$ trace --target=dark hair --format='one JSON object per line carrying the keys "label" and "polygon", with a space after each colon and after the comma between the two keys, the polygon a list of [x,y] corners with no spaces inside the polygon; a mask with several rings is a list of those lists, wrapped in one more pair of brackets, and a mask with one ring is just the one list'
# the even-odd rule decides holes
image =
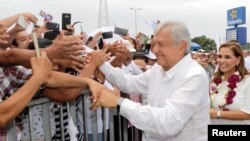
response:
{"label": "dark hair", "polygon": [[44,38],[52,41],[61,33],[58,31],[50,31],[45,33],[44,34]]}
{"label": "dark hair", "polygon": [[136,40],[133,38],[128,38],[131,39],[134,44],[134,48],[136,48]]}
{"label": "dark hair", "polygon": [[[236,65],[236,70],[238,71],[241,76],[241,80],[243,79],[245,75],[249,74],[249,73],[244,64],[243,50],[241,45],[240,44],[236,42],[230,42],[232,41],[225,43],[220,45],[219,51],[223,48],[227,48],[231,50],[233,53],[235,57],[240,57],[240,63],[239,63],[237,67]],[[219,69],[218,70],[216,73],[215,71],[214,78],[219,77],[220,77],[225,74]]]}
{"label": "dark hair", "polygon": [[16,43],[16,39],[15,38],[12,42],[12,45],[18,46],[17,41]]}
{"label": "dark hair", "polygon": [[88,45],[93,39],[93,37],[91,36],[89,37],[88,38],[85,44],[86,45]]}
{"label": "dark hair", "polygon": [[[50,40],[43,38],[38,38],[38,44],[40,48],[45,48],[52,44],[53,42]],[[28,48],[28,49],[32,50],[35,49],[33,40],[29,45]]]}

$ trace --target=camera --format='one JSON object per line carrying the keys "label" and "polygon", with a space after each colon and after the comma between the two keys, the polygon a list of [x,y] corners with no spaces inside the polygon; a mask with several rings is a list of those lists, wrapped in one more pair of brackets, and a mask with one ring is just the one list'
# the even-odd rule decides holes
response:
{"label": "camera", "polygon": [[115,27],[114,32],[116,34],[124,36],[128,35],[128,30],[127,29],[119,28],[120,27]]}
{"label": "camera", "polygon": [[113,38],[113,32],[111,31],[109,32],[103,32],[102,35],[103,39],[106,39]]}
{"label": "camera", "polygon": [[41,10],[39,14],[41,15],[39,16],[41,16],[46,20],[50,22],[53,20],[53,16],[49,14],[48,14],[42,10]]}

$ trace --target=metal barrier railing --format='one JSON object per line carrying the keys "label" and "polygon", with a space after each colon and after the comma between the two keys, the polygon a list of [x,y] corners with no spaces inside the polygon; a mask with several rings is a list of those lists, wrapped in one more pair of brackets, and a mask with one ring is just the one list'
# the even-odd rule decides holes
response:
{"label": "metal barrier railing", "polygon": [[[111,141],[115,141],[115,136],[118,136],[119,140],[120,141],[128,141],[128,122],[125,118],[121,117],[118,110],[109,109],[109,121],[110,122],[106,123],[106,115],[105,110],[106,109],[102,108],[103,131],[103,141],[107,141],[107,136],[109,136],[108,140]],[[33,127],[32,110],[31,110],[33,106],[40,105],[42,106],[42,110],[43,114],[42,113],[44,128],[44,140],[47,141],[52,141],[49,112],[49,105],[51,102],[49,99],[45,98],[37,98],[39,99],[34,99],[27,105],[28,109],[29,124],[30,130],[30,139],[31,141],[35,140],[34,135]],[[97,112],[95,111],[91,111],[92,113],[92,123],[88,123],[87,118],[87,110],[89,110],[89,108],[86,101],[89,100],[89,93],[88,91],[84,91],[84,95],[83,93],[82,98],[83,120],[82,118],[83,124],[84,137],[83,141],[89,141],[88,136],[88,125],[91,124],[92,128],[93,137],[93,141],[98,141],[97,137],[98,135]],[[14,123],[14,120],[8,124],[7,129],[7,133],[8,141],[17,141],[15,122]],[[69,106],[70,110],[70,115],[72,116],[74,124],[76,125],[76,116],[75,103],[70,101]],[[135,135],[132,134],[132,141],[139,141],[139,137],[138,130],[139,129],[133,128]],[[61,125],[61,141],[65,141],[64,136],[64,132],[65,128],[63,124],[62,123]],[[119,135],[115,135],[115,130],[114,128],[115,124],[119,126]],[[118,114],[118,122],[120,123],[115,123],[114,120],[114,115]],[[61,107],[60,110],[60,116],[61,124],[63,120],[62,114],[63,112]],[[109,135],[108,134],[106,128],[106,124],[109,124]],[[133,136],[135,137],[134,139]]]}

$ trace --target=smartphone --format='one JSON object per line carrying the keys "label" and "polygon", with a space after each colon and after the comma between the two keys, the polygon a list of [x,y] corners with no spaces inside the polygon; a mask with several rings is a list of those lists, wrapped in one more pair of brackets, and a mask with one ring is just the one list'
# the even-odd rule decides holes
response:
{"label": "smartphone", "polygon": [[51,22],[53,18],[50,14],[46,14],[44,18],[46,18],[44,19],[48,21]]}
{"label": "smartphone", "polygon": [[102,49],[104,45],[103,38],[104,37],[100,37],[98,40],[98,43],[99,49]]}
{"label": "smartphone", "polygon": [[45,17],[46,13],[46,11],[45,13],[42,9],[39,14],[40,16]]}
{"label": "smartphone", "polygon": [[103,39],[106,39],[113,38],[113,32],[111,31],[109,32],[103,32],[102,35]]}
{"label": "smartphone", "polygon": [[26,29],[28,27],[28,23],[27,23],[22,15],[20,15],[18,19],[17,25],[18,24],[19,25],[24,29]]}
{"label": "smartphone", "polygon": [[126,29],[121,28],[117,27],[116,28],[115,26],[114,33],[119,35],[126,36],[128,34],[128,30]]}
{"label": "smartphone", "polygon": [[69,13],[62,13],[62,30],[67,30],[67,29],[66,25],[70,25],[71,23],[71,14]]}
{"label": "smartphone", "polygon": [[42,10],[41,10],[39,14],[41,16],[46,20],[50,22],[53,20],[53,16],[49,14],[48,14]]}
{"label": "smartphone", "polygon": [[57,31],[59,31],[60,27],[59,29],[59,24],[57,23],[51,22],[47,22],[46,24],[46,28],[50,30]]}

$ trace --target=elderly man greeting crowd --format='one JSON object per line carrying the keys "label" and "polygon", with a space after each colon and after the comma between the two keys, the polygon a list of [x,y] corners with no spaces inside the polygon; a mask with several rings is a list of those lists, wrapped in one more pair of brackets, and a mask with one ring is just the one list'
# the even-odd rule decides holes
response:
{"label": "elderly man greeting crowd", "polygon": [[[85,137],[87,141],[109,141],[106,133],[112,125],[117,128],[129,129],[126,135],[130,141],[134,136],[131,124],[139,130],[139,136],[142,141],[208,141],[208,127],[210,120],[219,124],[224,123],[239,123],[239,116],[234,115],[239,114],[244,123],[249,120],[249,113],[244,110],[233,111],[231,107],[234,99],[237,107],[237,98],[241,98],[242,103],[247,101],[248,87],[244,87],[244,93],[238,93],[239,87],[234,83],[232,91],[230,91],[220,98],[217,91],[227,86],[232,74],[239,76],[239,84],[249,84],[242,80],[248,80],[249,72],[246,68],[249,57],[249,51],[245,51],[244,57],[241,45],[232,41],[221,45],[219,53],[215,51],[207,52],[191,52],[190,46],[191,42],[190,31],[184,23],[177,21],[158,22],[151,38],[140,32],[134,38],[129,35],[128,30],[116,27],[108,32],[101,30],[87,36],[81,26],[81,32],[77,34],[76,25],[82,24],[81,21],[66,25],[66,29],[60,30],[54,25],[60,25],[45,17],[42,24],[38,26],[38,18],[30,12],[24,12],[0,20],[0,141],[7,141],[9,130],[6,126],[14,120],[17,140],[25,141],[32,140],[41,141],[49,139],[54,140],[81,140]],[[46,97],[50,105],[49,109],[51,136],[46,137],[43,122],[48,119],[42,117],[44,109],[38,104],[30,106],[29,104],[32,99]],[[127,137],[117,132],[110,130],[116,140]],[[221,103],[212,98],[228,100],[229,93],[231,98],[221,109]],[[92,123],[94,115],[97,120],[97,130],[95,135]],[[31,25],[33,29],[31,33],[26,28]],[[28,123],[30,117],[33,117],[32,124]],[[221,80],[221,84],[214,81],[218,79]],[[69,105],[75,110],[70,112]],[[104,123],[113,120],[113,124]],[[85,98],[89,93],[91,98]],[[120,125],[126,120],[128,123]],[[249,104],[245,103],[246,110]],[[215,84],[217,89],[212,89]],[[224,95],[223,90],[220,95]],[[37,43],[40,48],[37,49]]]}
{"label": "elderly man greeting crowd", "polygon": [[157,58],[157,64],[153,66],[150,70],[140,75],[134,76],[125,74],[118,68],[113,68],[105,59],[102,54],[93,54],[98,56],[95,60],[96,64],[104,74],[107,80],[119,88],[126,93],[138,93],[148,95],[147,101],[148,105],[142,105],[120,97],[109,90],[102,91],[98,98],[97,102],[93,104],[94,108],[101,105],[105,107],[115,107],[120,104],[120,113],[130,121],[134,125],[138,128],[145,131],[144,139],[148,141],[182,141],[186,140],[203,141],[207,141],[207,126],[209,123],[209,111],[208,78],[204,69],[196,62],[192,59],[189,52],[190,48],[190,35],[186,26],[182,23],[169,21],[170,22],[163,22],[156,27],[152,43],[152,50],[155,54]]}

